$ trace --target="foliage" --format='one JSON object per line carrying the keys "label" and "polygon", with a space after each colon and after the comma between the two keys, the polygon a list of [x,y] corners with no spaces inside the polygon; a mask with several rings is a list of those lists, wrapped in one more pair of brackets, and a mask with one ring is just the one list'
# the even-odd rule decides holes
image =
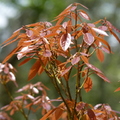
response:
{"label": "foliage", "polygon": [[[106,104],[98,104],[94,106],[83,101],[81,91],[83,88],[88,93],[93,87],[91,75],[95,74],[101,78],[106,82],[110,82],[109,80],[99,68],[90,63],[90,58],[95,54],[100,62],[104,62],[104,53],[112,53],[111,48],[107,41],[104,38],[108,36],[108,32],[111,34],[120,42],[120,40],[117,35],[114,31],[120,32],[117,28],[112,25],[109,21],[105,19],[101,19],[93,23],[86,22],[91,19],[85,10],[89,8],[79,3],[74,3],[70,5],[56,17],[53,21],[57,21],[55,25],[49,22],[40,22],[32,24],[26,25],[15,31],[12,36],[2,43],[2,48],[14,42],[18,41],[17,46],[3,61],[0,65],[0,73],[1,83],[3,84],[11,99],[11,103],[9,105],[2,107],[2,110],[9,111],[10,109],[10,115],[13,115],[16,111],[20,111],[22,113],[26,120],[29,118],[30,110],[35,112],[42,107],[42,113],[43,117],[39,120],[44,120],[48,118],[55,120],[61,119],[78,120],[108,120],[112,119],[116,120],[119,119],[116,113],[116,111],[112,110],[110,106]],[[16,80],[14,74],[15,70],[11,64],[7,63],[10,58],[17,53],[18,60],[23,59],[19,66],[23,65],[32,59],[36,60],[29,71],[28,80],[33,79],[37,74],[40,75],[44,72],[48,75],[57,91],[60,97],[56,99],[52,100],[49,98],[46,91],[48,88],[40,82],[33,84],[28,84],[17,91],[21,93],[21,95],[17,97],[13,98],[10,93],[6,85],[8,81],[13,81],[17,87]],[[70,79],[74,77],[76,80],[74,85],[75,91],[74,90],[75,97],[71,95],[71,89],[69,85]],[[54,101],[62,101],[62,103],[56,107],[51,103]],[[76,71],[74,75],[72,75],[72,71]],[[29,109],[26,114],[25,109]],[[40,95],[37,93],[41,93]]]}

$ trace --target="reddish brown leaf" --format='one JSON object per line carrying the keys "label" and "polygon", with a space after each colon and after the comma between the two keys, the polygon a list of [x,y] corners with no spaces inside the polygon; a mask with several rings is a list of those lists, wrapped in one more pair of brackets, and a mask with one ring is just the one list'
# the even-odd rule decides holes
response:
{"label": "reddish brown leaf", "polygon": [[115,31],[120,33],[120,30],[116,28],[116,27],[112,25],[113,24],[108,21],[106,21],[108,27],[115,30]]}
{"label": "reddish brown leaf", "polygon": [[49,34],[44,36],[44,38],[52,37],[53,36],[58,35],[58,33],[51,33]]}
{"label": "reddish brown leaf", "polygon": [[87,104],[83,102],[79,102],[76,107],[76,110],[79,111],[83,109],[87,106]]}
{"label": "reddish brown leaf", "polygon": [[69,47],[71,43],[71,36],[68,32],[67,34],[63,34],[61,37],[60,41],[60,45],[65,52]]}
{"label": "reddish brown leaf", "polygon": [[21,47],[17,47],[11,52],[10,53],[5,59],[4,59],[2,63],[4,63],[8,61],[20,48]]}
{"label": "reddish brown leaf", "polygon": [[100,69],[99,69],[93,65],[89,63],[86,63],[87,66],[93,70],[99,73],[102,73]]}
{"label": "reddish brown leaf", "polygon": [[80,13],[79,11],[80,16],[87,20],[91,20],[89,16],[84,10],[80,10]]}
{"label": "reddish brown leaf", "polygon": [[89,76],[86,80],[85,78],[84,88],[86,92],[89,92],[92,88],[92,80]]}
{"label": "reddish brown leaf", "polygon": [[113,92],[115,92],[120,91],[120,87],[118,88]]}
{"label": "reddish brown leaf", "polygon": [[81,119],[82,120],[90,120],[88,115],[86,114],[84,114]]}
{"label": "reddish brown leaf", "polygon": [[2,45],[5,44],[4,46],[6,46],[6,43],[7,45],[9,41],[18,36],[20,31],[22,28],[21,28],[17,30],[10,36],[12,37],[10,37],[5,41],[2,43]]}
{"label": "reddish brown leaf", "polygon": [[97,57],[102,63],[104,60],[104,55],[102,51],[103,50],[97,49],[96,52]]}
{"label": "reddish brown leaf", "polygon": [[72,30],[72,21],[68,21],[67,24],[66,30],[69,34]]}
{"label": "reddish brown leaf", "polygon": [[110,31],[110,32],[118,41],[120,44],[120,40],[118,36],[111,30]]}
{"label": "reddish brown leaf", "polygon": [[75,3],[72,5],[78,6],[79,5],[86,9],[89,9],[87,7],[80,3]]}
{"label": "reddish brown leaf", "polygon": [[46,113],[40,120],[47,120],[47,118],[58,108],[55,108],[51,110]]}
{"label": "reddish brown leaf", "polygon": [[80,60],[80,57],[74,57],[71,61],[72,66],[73,65],[77,64]]}
{"label": "reddish brown leaf", "polygon": [[18,37],[6,43],[2,46],[2,48],[18,40],[19,38]]}
{"label": "reddish brown leaf", "polygon": [[82,73],[82,77],[85,77],[86,73],[84,70]]}
{"label": "reddish brown leaf", "polygon": [[60,13],[56,18],[60,17],[67,14],[70,10],[72,8],[72,4],[70,4],[67,8]]}
{"label": "reddish brown leaf", "polygon": [[99,26],[98,28],[104,31],[106,31],[108,28],[109,27],[103,26]]}
{"label": "reddish brown leaf", "polygon": [[61,74],[61,76],[65,75],[68,71],[69,73],[69,69],[70,70],[72,66],[69,66],[69,67],[63,70]]}
{"label": "reddish brown leaf", "polygon": [[97,21],[92,24],[97,24],[101,22],[103,20],[101,19]]}
{"label": "reddish brown leaf", "polygon": [[95,24],[91,23],[86,24],[91,27],[95,27]]}
{"label": "reddish brown leaf", "polygon": [[50,50],[45,50],[43,54],[44,57],[51,57],[52,53],[51,54]]}
{"label": "reddish brown leaf", "polygon": [[102,73],[96,72],[97,75],[105,81],[108,82],[110,82],[108,78],[103,75]]}
{"label": "reddish brown leaf", "polygon": [[81,52],[79,53],[83,56],[89,57],[89,55],[85,53]]}
{"label": "reddish brown leaf", "polygon": [[63,75],[64,78],[67,82],[69,79],[69,73],[70,71],[67,72],[67,73]]}
{"label": "reddish brown leaf", "polygon": [[81,30],[80,31],[76,31],[71,35],[75,36],[75,39],[78,39],[81,35],[82,37],[82,33],[83,34]]}
{"label": "reddish brown leaf", "polygon": [[88,109],[87,111],[88,117],[89,115],[90,120],[97,120],[95,114],[92,109]]}
{"label": "reddish brown leaf", "polygon": [[82,55],[80,56],[81,58],[84,62],[85,63],[89,63],[88,58]]}
{"label": "reddish brown leaf", "polygon": [[63,112],[63,108],[62,110],[59,106],[58,109],[57,108],[52,116],[52,119],[55,120],[60,120],[58,119],[62,116]]}
{"label": "reddish brown leaf", "polygon": [[32,37],[33,33],[34,34],[32,30],[28,29],[26,29],[26,33],[28,37]]}
{"label": "reddish brown leaf", "polygon": [[[40,75],[44,70],[43,66],[41,64],[38,71],[38,75]],[[43,64],[45,67],[48,61],[47,59],[43,58],[44,59],[40,61],[44,63]]]}
{"label": "reddish brown leaf", "polygon": [[101,42],[107,46],[109,50],[110,54],[111,53],[111,49],[109,44],[108,43],[108,42],[103,39],[99,37],[95,36],[95,39],[99,40]]}
{"label": "reddish brown leaf", "polygon": [[38,75],[40,75],[44,70],[44,68],[42,66],[41,64],[38,70]]}
{"label": "reddish brown leaf", "polygon": [[54,21],[58,20],[56,24],[56,26],[60,25],[62,21],[63,21],[65,17],[63,16],[59,17],[61,18],[56,18]]}
{"label": "reddish brown leaf", "polygon": [[40,26],[40,22],[36,22],[38,23],[34,23],[26,25],[24,26],[26,27],[31,27]]}
{"label": "reddish brown leaf", "polygon": [[84,41],[89,45],[90,45],[94,42],[94,38],[92,34],[90,33],[85,33],[83,36]]}
{"label": "reddish brown leaf", "polygon": [[15,109],[12,109],[10,112],[11,117],[15,112]]}
{"label": "reddish brown leaf", "polygon": [[[101,50],[109,54],[110,52],[108,48],[109,47],[103,46],[102,45]],[[111,52],[112,54],[112,51]]]}
{"label": "reddish brown leaf", "polygon": [[26,63],[33,58],[27,58],[25,59],[21,62],[20,62],[18,66],[20,66]]}
{"label": "reddish brown leaf", "polygon": [[35,77],[40,67],[40,62],[41,61],[37,60],[36,61],[31,68],[29,72],[28,79],[29,80],[30,80]]}
{"label": "reddish brown leaf", "polygon": [[72,6],[70,10],[72,11],[76,11],[74,10],[78,7],[76,6]]}

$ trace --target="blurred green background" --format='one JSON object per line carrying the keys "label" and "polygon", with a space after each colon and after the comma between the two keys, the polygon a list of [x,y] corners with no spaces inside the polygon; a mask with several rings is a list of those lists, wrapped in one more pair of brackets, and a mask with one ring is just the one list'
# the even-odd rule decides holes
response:
{"label": "blurred green background", "polygon": [[[90,11],[87,11],[92,19],[92,21],[97,21],[98,19],[102,19],[106,17],[111,23],[119,29],[120,29],[120,0],[75,0],[77,1],[71,0],[0,0],[0,43],[1,43],[7,39],[14,31],[24,25],[41,21],[51,21],[63,10],[70,4],[74,2],[79,2],[88,7]],[[115,110],[120,111],[120,92],[115,92],[114,94],[114,90],[118,88],[120,85],[120,47],[118,43],[113,36],[109,36],[108,40],[111,46],[114,53],[115,54],[105,54],[105,61],[102,63],[99,62],[96,57],[93,57],[92,61],[90,62],[102,70],[109,79],[110,79],[111,83],[107,83],[102,80],[96,76],[92,76],[93,78],[93,89],[88,93],[83,92],[83,101],[89,103],[93,105],[100,103],[107,103]],[[19,88],[28,83],[27,78],[28,73],[30,68],[31,68],[33,61],[29,62],[23,66],[19,67],[18,66],[19,61],[17,61],[16,57],[13,57],[9,62],[13,64],[17,70],[17,81],[19,85]],[[52,89],[48,91],[48,95],[51,99],[55,99],[58,95],[50,82],[49,78],[44,74],[40,75],[42,76],[37,76],[32,80],[30,82],[34,83],[38,81],[42,81],[47,87]],[[0,107],[1,107],[9,103],[10,101],[1,84],[0,85]],[[1,49],[0,47],[0,62],[3,62],[2,61],[15,46],[15,44],[13,44]],[[13,94],[14,97],[15,95],[15,91],[17,90],[11,82],[8,86]],[[40,117],[39,116],[40,113],[35,113],[38,115],[32,114],[31,115],[30,120],[36,120]],[[23,119],[21,115],[18,113],[13,116],[13,119]],[[118,36],[120,37],[119,33]]]}

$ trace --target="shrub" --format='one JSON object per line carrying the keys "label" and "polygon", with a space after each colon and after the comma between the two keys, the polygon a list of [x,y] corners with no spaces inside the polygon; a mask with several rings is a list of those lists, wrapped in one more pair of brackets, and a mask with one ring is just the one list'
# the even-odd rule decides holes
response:
{"label": "shrub", "polygon": [[[2,43],[2,48],[16,41],[18,41],[16,48],[8,55],[0,65],[1,82],[5,87],[7,92],[11,99],[11,103],[9,105],[2,107],[2,110],[10,111],[10,115],[14,115],[16,111],[20,111],[22,113],[26,120],[28,120],[29,116],[31,110],[35,112],[42,107],[42,112],[40,113],[44,116],[40,120],[50,119],[53,120],[63,119],[76,120],[118,120],[119,118],[114,110],[107,104],[98,104],[94,106],[90,104],[83,101],[81,91],[83,88],[88,93],[92,88],[92,80],[91,75],[95,74],[101,78],[106,82],[110,82],[100,69],[90,63],[90,59],[95,53],[101,63],[104,59],[104,53],[112,53],[111,48],[109,44],[105,39],[106,35],[108,38],[108,33],[112,34],[120,43],[120,40],[114,31],[120,32],[117,28],[112,25],[107,19],[101,19],[95,22],[91,23],[89,22],[91,19],[85,10],[87,7],[79,3],[74,3],[70,5],[57,16],[53,22],[56,21],[55,25],[49,22],[40,22],[23,26],[12,34],[12,36]],[[46,91],[48,88],[40,82],[33,84],[28,84],[16,91],[22,93],[20,96],[13,98],[7,88],[6,84],[10,81],[14,82],[16,86],[18,86],[14,75],[15,71],[14,67],[9,63],[7,63],[8,61],[15,53],[18,59],[23,61],[18,65],[23,65],[32,59],[36,60],[35,61],[31,68],[28,76],[28,80],[33,79],[37,74],[40,75],[44,72],[48,75],[50,79],[54,86],[59,95],[59,98],[52,100],[49,98]],[[75,84],[73,84],[75,91],[74,90],[75,97],[71,95],[71,89],[69,85],[73,76],[75,79]],[[52,103],[54,101],[60,101],[62,103],[55,107]],[[72,73],[73,69],[75,72],[74,76]],[[37,94],[41,91],[41,96]],[[25,109],[29,109],[26,114]]]}

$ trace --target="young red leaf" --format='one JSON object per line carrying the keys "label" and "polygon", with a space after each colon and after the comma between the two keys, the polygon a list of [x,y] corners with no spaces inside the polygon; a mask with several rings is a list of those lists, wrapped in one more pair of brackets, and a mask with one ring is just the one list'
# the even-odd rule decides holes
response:
{"label": "young red leaf", "polygon": [[58,108],[54,108],[54,109],[48,111],[40,120],[45,120]]}
{"label": "young red leaf", "polygon": [[74,57],[71,61],[72,66],[73,65],[77,64],[80,60],[80,57]]}
{"label": "young red leaf", "polygon": [[104,31],[105,31],[109,28],[107,27],[103,25],[104,26],[99,26],[98,28]]}
{"label": "young red leaf", "polygon": [[103,47],[102,45],[101,50],[109,54],[111,52],[112,54],[112,51],[109,51],[108,47],[104,46]]}
{"label": "young red leaf", "polygon": [[84,41],[89,45],[90,45],[94,42],[94,38],[92,34],[90,33],[85,33],[83,36]]}
{"label": "young red leaf", "polygon": [[11,40],[3,45],[2,48],[18,40],[19,40],[19,36],[15,38],[16,39]]}
{"label": "young red leaf", "polygon": [[56,24],[56,25],[60,25],[60,24],[64,19],[66,17],[62,16],[59,18],[58,19],[58,20]]}
{"label": "young red leaf", "polygon": [[76,6],[72,6],[71,9],[71,11],[76,11],[74,10],[78,7]]}
{"label": "young red leaf", "polygon": [[60,45],[65,52],[69,47],[71,43],[71,35],[68,33],[64,34],[61,36],[60,42]]}
{"label": "young red leaf", "polygon": [[4,59],[2,63],[4,63],[8,61],[20,48],[21,47],[17,47],[11,52],[10,53],[5,59]]}
{"label": "young red leaf", "polygon": [[72,30],[72,21],[71,20],[67,22],[66,30],[69,34]]}
{"label": "young red leaf", "polygon": [[105,81],[108,82],[110,82],[108,78],[103,75],[102,73],[96,72],[97,75]]}
{"label": "young red leaf", "polygon": [[[21,28],[17,30],[10,36],[12,37],[10,37],[5,41],[1,44],[3,45],[5,46],[11,43],[8,43],[14,38],[18,36],[21,29],[22,30],[24,28]],[[17,40],[17,39],[16,38],[16,40]],[[4,45],[4,44],[5,44],[6,45]]]}
{"label": "young red leaf", "polygon": [[120,30],[116,28],[116,27],[112,25],[113,24],[108,21],[106,21],[106,23],[109,28],[113,29],[117,32],[120,33]]}
{"label": "young red leaf", "polygon": [[91,27],[95,27],[95,24],[91,23],[86,24]]}
{"label": "young red leaf", "polygon": [[69,69],[70,70],[72,66],[69,66],[69,67],[62,71],[61,76],[65,75],[68,71],[69,73]]}
{"label": "young red leaf", "polygon": [[[38,71],[38,75],[40,75],[44,70],[43,66],[41,64]],[[42,61],[43,61],[44,66],[46,66],[46,65],[48,61],[48,60],[44,58]]]}
{"label": "young red leaf", "polygon": [[37,60],[36,61],[31,68],[29,72],[28,79],[29,80],[30,80],[35,77],[40,67],[40,62],[41,61]]}
{"label": "young red leaf", "polygon": [[34,34],[32,30],[26,29],[26,32],[27,36],[31,38],[33,34]]}
{"label": "young red leaf", "polygon": [[86,63],[87,66],[93,70],[99,73],[102,73],[100,69],[99,69],[93,65],[89,63]]}
{"label": "young red leaf", "polygon": [[118,36],[111,30],[110,31],[110,32],[118,41],[120,44],[120,40]]}
{"label": "young red leaf", "polygon": [[101,19],[97,21],[92,24],[97,24],[101,22],[103,20]]}
{"label": "young red leaf", "polygon": [[58,33],[54,32],[55,33],[51,33],[49,34],[44,36],[44,38],[52,37],[53,36],[58,35]]}
{"label": "young red leaf", "polygon": [[59,119],[62,115],[64,111],[62,108],[58,107],[58,110],[57,108],[53,114],[52,119],[55,120],[59,120]]}
{"label": "young red leaf", "polygon": [[109,50],[110,54],[111,53],[111,49],[109,44],[108,43],[108,42],[103,39],[99,37],[95,36],[95,39],[99,40],[101,42],[107,46]]}
{"label": "young red leaf", "polygon": [[80,16],[87,20],[91,20],[89,16],[85,11],[81,10],[80,9],[79,15],[80,13]]}
{"label": "young red leaf", "polygon": [[86,9],[89,9],[87,7],[80,3],[75,3],[72,5],[78,6],[79,5]]}
{"label": "young red leaf", "polygon": [[97,120],[95,114],[92,109],[88,109],[87,111],[88,117],[89,115],[90,120]]}
{"label": "young red leaf", "polygon": [[102,63],[104,60],[104,55],[101,49],[97,49],[96,52],[97,57]]}
{"label": "young red leaf", "polygon": [[113,92],[115,92],[120,91],[120,87],[118,88]]}
{"label": "young red leaf", "polygon": [[45,50],[45,52],[43,54],[44,57],[51,57],[52,53],[51,54],[50,50]]}
{"label": "young red leaf", "polygon": [[85,81],[84,86],[83,86],[86,92],[89,92],[92,88],[92,79],[89,77],[88,76],[86,80],[85,78]]}
{"label": "young red leaf", "polygon": [[64,78],[67,82],[69,79],[69,77],[70,73],[69,75],[70,71],[67,72],[67,73],[63,75]]}
{"label": "young red leaf", "polygon": [[26,63],[32,59],[33,58],[27,58],[25,59],[21,62],[20,62],[18,66],[20,66]]}
{"label": "young red leaf", "polygon": [[104,31],[100,29],[92,27],[93,30],[98,33],[105,36],[108,36],[108,34]]}
{"label": "young red leaf", "polygon": [[62,11],[56,18],[63,16],[69,12],[72,7],[72,4],[70,4],[67,8]]}
{"label": "young red leaf", "polygon": [[84,62],[85,63],[89,63],[88,58],[82,55],[80,56],[81,58]]}
{"label": "young red leaf", "polygon": [[24,26],[26,27],[31,27],[40,26],[40,23],[42,22],[36,22],[38,23],[34,23],[30,24]]}

